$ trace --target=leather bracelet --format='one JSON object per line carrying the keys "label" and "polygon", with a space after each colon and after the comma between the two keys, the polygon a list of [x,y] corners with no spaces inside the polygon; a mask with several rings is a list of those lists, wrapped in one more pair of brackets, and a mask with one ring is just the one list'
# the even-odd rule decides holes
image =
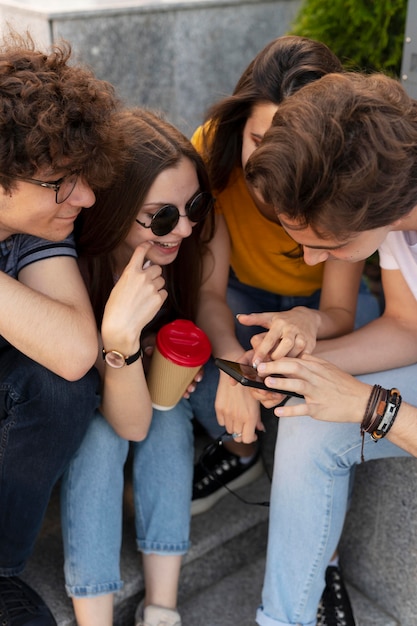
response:
{"label": "leather bracelet", "polygon": [[383,388],[378,385],[374,385],[371,392],[360,428],[362,440],[361,453],[361,462],[364,462],[364,439],[365,433],[369,433],[374,442],[386,436],[393,424],[399,411],[402,399],[398,389],[393,388],[389,391]]}
{"label": "leather bracelet", "polygon": [[383,392],[388,393],[382,387],[378,385],[374,385],[370,394],[363,418],[361,424],[361,433],[365,432],[369,432],[371,426],[375,418],[375,411],[382,411],[381,416],[383,413],[384,408],[379,406],[381,399],[383,395]]}
{"label": "leather bracelet", "polygon": [[371,436],[374,441],[377,441],[382,438],[385,437],[391,428],[397,416],[402,400],[399,390],[393,387],[389,392],[384,413],[375,429],[371,432]]}
{"label": "leather bracelet", "polygon": [[365,462],[364,455],[364,441],[365,433],[373,430],[376,424],[379,423],[380,419],[379,411],[384,412],[385,406],[381,405],[381,401],[385,395],[387,398],[387,391],[379,385],[374,385],[372,388],[360,427],[360,431],[362,440],[361,451],[361,462]]}
{"label": "leather bracelet", "polygon": [[385,413],[387,406],[387,401],[389,393],[385,388],[379,388],[373,412],[369,417],[369,423],[364,427],[364,431],[370,433],[374,432],[381,421]]}

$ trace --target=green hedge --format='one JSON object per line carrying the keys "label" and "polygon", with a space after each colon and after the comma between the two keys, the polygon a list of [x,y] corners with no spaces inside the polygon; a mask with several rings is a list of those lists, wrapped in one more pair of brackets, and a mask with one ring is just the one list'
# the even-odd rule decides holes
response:
{"label": "green hedge", "polygon": [[308,37],[326,43],[341,60],[347,69],[357,69],[363,71],[382,71],[396,77],[400,76],[407,6],[407,0],[304,0],[297,17],[291,27],[290,34]]}

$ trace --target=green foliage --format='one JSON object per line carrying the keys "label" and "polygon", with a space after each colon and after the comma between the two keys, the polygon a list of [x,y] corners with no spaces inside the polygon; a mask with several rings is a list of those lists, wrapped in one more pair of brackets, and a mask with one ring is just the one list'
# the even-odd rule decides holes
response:
{"label": "green foliage", "polygon": [[363,71],[382,71],[396,77],[400,75],[407,7],[407,0],[304,0],[289,33],[325,42],[341,60],[347,69],[357,69]]}

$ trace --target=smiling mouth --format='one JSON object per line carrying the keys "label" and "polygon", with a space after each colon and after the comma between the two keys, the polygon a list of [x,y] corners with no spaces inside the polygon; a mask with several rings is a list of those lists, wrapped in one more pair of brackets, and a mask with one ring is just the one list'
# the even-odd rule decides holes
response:
{"label": "smiling mouth", "polygon": [[172,243],[165,243],[157,241],[151,243],[154,245],[156,245],[167,249],[172,248],[177,248],[180,242]]}
{"label": "smiling mouth", "polygon": [[79,213],[75,213],[77,214],[66,216],[59,216],[59,218],[64,220],[66,221],[73,220],[73,221],[78,217]]}

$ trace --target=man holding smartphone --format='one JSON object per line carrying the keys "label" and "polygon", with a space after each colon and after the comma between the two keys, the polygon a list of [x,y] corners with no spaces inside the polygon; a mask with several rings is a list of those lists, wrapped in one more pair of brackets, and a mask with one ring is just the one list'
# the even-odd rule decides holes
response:
{"label": "man holding smartphone", "polygon": [[[315,625],[319,601],[325,584],[325,568],[340,539],[348,506],[352,469],[363,461],[417,455],[417,251],[417,104],[396,80],[380,74],[329,74],[283,101],[259,149],[249,158],[245,175],[287,232],[302,247],[305,261],[312,265],[326,260],[355,262],[366,258],[378,248],[385,305],[382,316],[352,333],[336,338],[319,341],[313,355],[304,353],[300,358],[290,358],[281,353],[279,336],[258,337],[251,358],[268,386],[278,386],[273,374],[282,374],[278,387],[302,393],[306,400],[273,409],[280,418],[272,485],[266,572],[257,622],[260,626]],[[255,317],[254,322],[267,325],[268,313]],[[380,465],[380,486],[383,491],[385,471]],[[266,391],[252,393],[263,394],[263,402],[275,403],[274,398],[265,398]]]}
{"label": "man holding smartphone", "polygon": [[79,66],[69,65],[70,49],[68,45],[54,46],[50,54],[38,51],[29,35],[24,38],[12,32],[0,47],[0,292],[2,296],[0,314],[0,613],[6,626],[48,626],[57,624],[51,613],[38,595],[18,577],[31,553],[54,485],[77,449],[98,404],[98,376],[92,368],[98,353],[97,331],[88,296],[78,269],[72,233],[76,217],[83,207],[91,207],[95,201],[94,188],[111,183],[120,143],[112,130],[112,117],[117,105],[113,88]]}

